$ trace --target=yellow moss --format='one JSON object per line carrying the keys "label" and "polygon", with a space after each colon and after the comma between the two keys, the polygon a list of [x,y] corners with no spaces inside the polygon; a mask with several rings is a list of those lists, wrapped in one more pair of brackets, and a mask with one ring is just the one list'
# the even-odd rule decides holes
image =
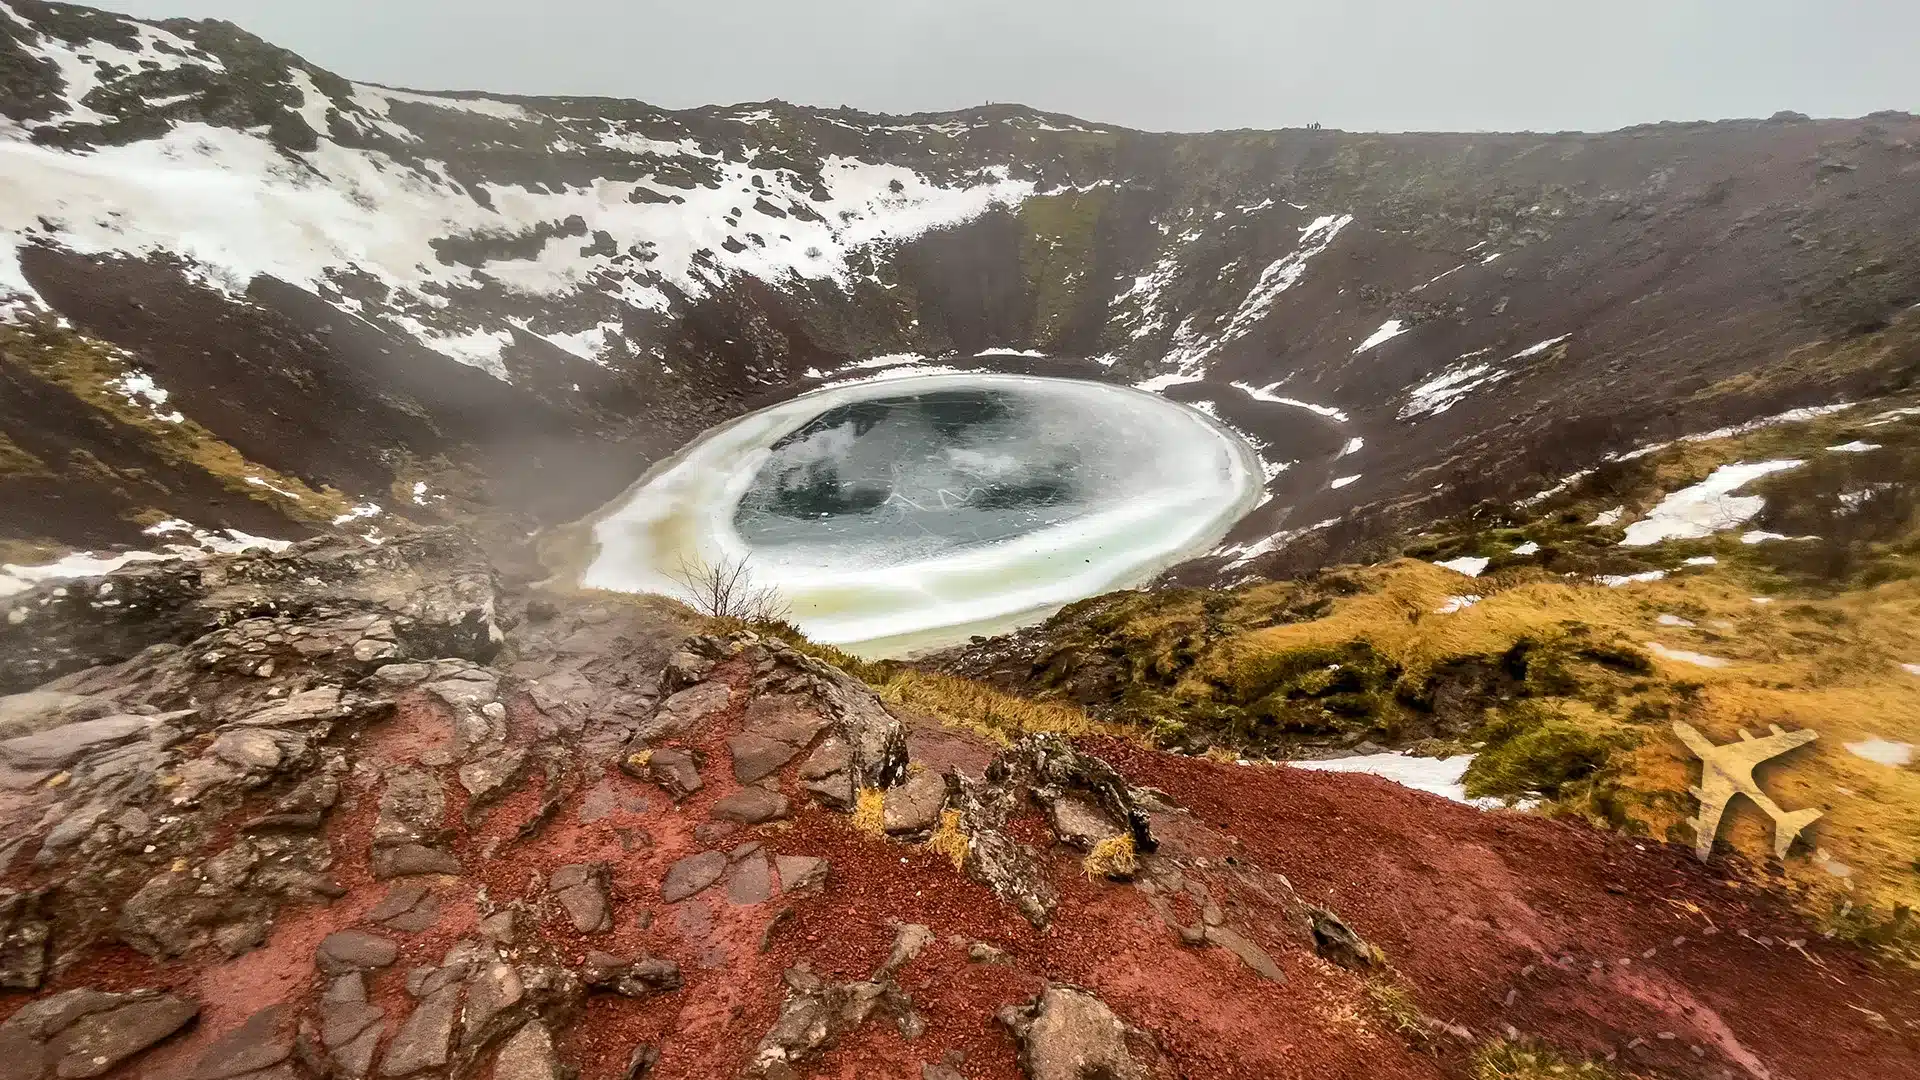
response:
{"label": "yellow moss", "polygon": [[877,788],[862,788],[857,794],[855,807],[850,821],[856,831],[876,839],[884,837],[884,792]]}
{"label": "yellow moss", "polygon": [[651,748],[630,754],[626,760],[629,767],[637,771],[645,769],[649,766],[652,754]]}
{"label": "yellow moss", "polygon": [[1090,877],[1106,877],[1124,879],[1132,876],[1138,869],[1138,860],[1132,835],[1124,834],[1099,841],[1083,860],[1083,871]]}
{"label": "yellow moss", "polygon": [[957,809],[942,810],[940,822],[927,842],[927,847],[932,851],[946,856],[957,870],[962,868],[969,845],[969,838],[961,827],[962,814]]}

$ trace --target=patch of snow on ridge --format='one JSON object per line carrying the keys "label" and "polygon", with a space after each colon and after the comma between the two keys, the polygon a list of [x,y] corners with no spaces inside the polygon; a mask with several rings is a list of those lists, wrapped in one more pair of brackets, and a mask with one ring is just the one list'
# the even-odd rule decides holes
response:
{"label": "patch of snow on ridge", "polygon": [[128,404],[145,407],[154,419],[171,424],[183,423],[186,417],[178,411],[164,409],[171,394],[158,386],[149,374],[138,372],[131,372],[108,383],[107,388],[116,391],[124,397]]}
{"label": "patch of snow on ridge", "polygon": [[1588,524],[1593,527],[1612,527],[1618,524],[1625,515],[1626,509],[1623,505],[1597,514]]}
{"label": "patch of snow on ridge", "polygon": [[1342,758],[1308,761],[1288,761],[1290,767],[1323,772],[1360,773],[1377,776],[1409,788],[1470,805],[1497,806],[1499,800],[1471,800],[1466,794],[1463,781],[1464,775],[1474,759],[1474,755],[1458,755],[1445,759],[1410,756],[1396,751]]}
{"label": "patch of snow on ridge", "polygon": [[1764,509],[1765,500],[1758,496],[1737,496],[1731,493],[1766,475],[1798,467],[1802,462],[1796,459],[1722,465],[1701,483],[1668,495],[1643,519],[1628,526],[1620,545],[1632,547],[1648,546],[1668,539],[1698,539],[1745,524]]}
{"label": "patch of snow on ridge", "polygon": [[302,501],[302,497],[295,492],[278,486],[258,476],[249,476],[244,479],[249,485],[262,488],[293,501]]}
{"label": "patch of snow on ridge", "polygon": [[1302,528],[1282,531],[1257,541],[1221,547],[1213,554],[1232,557],[1226,569],[1235,569],[1245,565],[1262,556],[1279,550],[1293,540],[1310,533],[1328,528],[1338,523],[1340,519],[1336,517],[1327,519]]}
{"label": "patch of snow on ridge", "polygon": [[1390,340],[1407,332],[1410,328],[1405,326],[1400,319],[1390,319],[1352,351],[1355,356],[1364,353]]}
{"label": "patch of snow on ridge", "polygon": [[1349,419],[1348,414],[1338,408],[1316,404],[1293,398],[1274,394],[1273,391],[1283,384],[1284,380],[1261,387],[1256,387],[1246,382],[1235,382],[1231,385],[1247,394],[1256,401],[1304,409],[1345,424]]}
{"label": "patch of snow on ridge", "polygon": [[1362,474],[1354,474],[1334,479],[1329,485],[1331,489],[1337,490],[1348,486],[1362,478]]}
{"label": "patch of snow on ridge", "polygon": [[1476,594],[1466,594],[1449,597],[1439,608],[1434,609],[1434,614],[1450,614],[1459,612],[1480,602],[1483,598]]}
{"label": "patch of snow on ridge", "polygon": [[1409,420],[1422,416],[1438,415],[1447,412],[1462,398],[1475,390],[1507,378],[1510,372],[1496,369],[1488,362],[1465,363],[1470,358],[1483,352],[1466,354],[1453,366],[1427,381],[1408,389],[1409,400],[1396,414],[1398,419]]}
{"label": "patch of snow on ridge", "polygon": [[[1511,377],[1514,373],[1511,369],[1495,366],[1493,362],[1475,359],[1490,354],[1492,349],[1481,349],[1459,356],[1453,365],[1435,375],[1427,381],[1408,389],[1408,401],[1397,413],[1397,419],[1406,420],[1445,413],[1468,394]],[[1505,363],[1527,359],[1540,354],[1569,339],[1572,335],[1562,335],[1532,345],[1510,356]]]}
{"label": "patch of snow on ridge", "polygon": [[1517,556],[1523,556],[1536,554],[1540,549],[1540,545],[1534,541],[1528,541],[1515,547],[1511,550],[1510,554]]}
{"label": "patch of snow on ridge", "polygon": [[1857,757],[1879,764],[1897,768],[1906,766],[1914,760],[1914,747],[1911,743],[1895,741],[1876,736],[1860,741],[1844,743],[1845,748]]}
{"label": "patch of snow on ridge", "polygon": [[1434,565],[1455,571],[1469,577],[1478,577],[1486,568],[1491,561],[1488,557],[1468,556],[1448,560],[1436,561]]}
{"label": "patch of snow on ridge", "polygon": [[1593,579],[1598,583],[1611,588],[1621,587],[1632,584],[1654,582],[1664,579],[1667,575],[1667,571],[1661,570],[1653,570],[1629,575],[1602,575]]}
{"label": "patch of snow on ridge", "polygon": [[1540,342],[1513,355],[1510,359],[1515,360],[1523,359],[1538,355],[1557,345],[1570,339],[1571,335],[1566,334]]}
{"label": "patch of snow on ridge", "polygon": [[[364,104],[374,100],[424,105],[447,110],[467,112],[509,122],[531,122],[536,118],[524,107],[511,103],[483,97],[457,97],[393,89],[371,84],[355,84],[356,98]],[[384,117],[388,111],[382,107],[379,111]]]}
{"label": "patch of snow on ridge", "polygon": [[1880,449],[1882,445],[1855,440],[1844,444],[1828,446],[1828,451],[1856,453],[1868,452]]}
{"label": "patch of snow on ridge", "polygon": [[1731,662],[1725,659],[1687,650],[1670,648],[1657,642],[1647,642],[1647,648],[1661,658],[1708,668],[1722,668],[1728,666]]}

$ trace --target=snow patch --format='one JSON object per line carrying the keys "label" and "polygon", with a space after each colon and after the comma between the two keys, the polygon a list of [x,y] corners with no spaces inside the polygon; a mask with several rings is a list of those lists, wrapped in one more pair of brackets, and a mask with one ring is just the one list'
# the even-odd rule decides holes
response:
{"label": "snow patch", "polygon": [[1405,420],[1442,414],[1450,410],[1458,401],[1474,391],[1507,378],[1510,373],[1485,362],[1467,363],[1464,356],[1460,362],[1423,383],[1408,389],[1408,400],[1396,414],[1398,419]]}
{"label": "snow patch", "polygon": [[1480,602],[1484,597],[1474,594],[1451,596],[1439,607],[1434,610],[1434,614],[1452,614],[1472,606]]}
{"label": "snow patch", "polygon": [[1528,541],[1515,547],[1511,550],[1510,554],[1517,556],[1524,556],[1536,554],[1540,549],[1540,545],[1534,541]]}
{"label": "snow patch", "polygon": [[258,476],[250,476],[245,478],[245,482],[253,486],[263,488],[283,497],[295,501],[301,501],[301,496],[295,492],[280,487]]}
{"label": "snow patch", "polygon": [[1864,740],[1844,743],[1845,748],[1857,757],[1879,764],[1897,768],[1906,766],[1914,760],[1914,746],[1910,743],[1890,740],[1876,736]]}
{"label": "snow patch", "polygon": [[1272,393],[1283,384],[1284,380],[1261,387],[1256,387],[1244,382],[1233,382],[1232,386],[1244,392],[1257,401],[1304,409],[1341,423],[1348,422],[1349,416],[1343,411],[1334,407],[1311,403],[1301,400]]}
{"label": "snow patch", "polygon": [[1406,326],[1398,319],[1390,319],[1384,323],[1376,331],[1352,351],[1354,355],[1362,354],[1406,332],[1411,328]]}
{"label": "snow patch", "polygon": [[1827,447],[1828,451],[1857,453],[1867,452],[1880,449],[1882,445],[1856,440],[1841,444]]}
{"label": "snow patch", "polygon": [[1761,477],[1801,466],[1803,461],[1784,459],[1751,463],[1738,463],[1719,467],[1703,482],[1670,494],[1643,519],[1628,526],[1620,545],[1632,547],[1648,546],[1668,539],[1697,539],[1740,526],[1759,514],[1766,504],[1760,496],[1737,496],[1732,493]]}
{"label": "snow patch", "polygon": [[1363,474],[1354,474],[1334,479],[1330,484],[1330,488],[1336,490],[1343,488],[1361,479]]}
{"label": "snow patch", "polygon": [[1596,515],[1588,524],[1592,527],[1612,527],[1618,524],[1625,515],[1625,506],[1619,506]]}
{"label": "snow patch", "polygon": [[1396,752],[1381,753],[1315,761],[1289,761],[1289,766],[1313,771],[1368,774],[1380,777],[1410,788],[1471,805],[1498,806],[1498,800],[1472,800],[1467,797],[1462,780],[1475,755],[1458,755],[1448,758],[1415,757]]}
{"label": "snow patch", "polygon": [[1567,334],[1551,338],[1528,347],[1513,355],[1510,359],[1515,360],[1524,359],[1541,354],[1557,345],[1570,339],[1571,335]]}
{"label": "snow patch", "polygon": [[144,407],[153,418],[166,423],[177,424],[185,421],[184,415],[178,411],[166,409],[165,405],[170,396],[169,392],[159,387],[149,374],[138,372],[131,372],[107,383],[107,388],[121,394],[129,404]]}
{"label": "snow patch", "polygon": [[293,544],[289,541],[255,536],[235,529],[225,529],[218,533],[200,529],[181,519],[169,519],[143,529],[146,535],[158,537],[183,537],[192,541],[171,543],[156,551],[131,551],[106,555],[83,551],[71,553],[51,563],[29,566],[14,564],[0,565],[0,597],[15,595],[43,582],[102,577],[135,563],[204,558],[208,554],[235,554],[250,550],[284,551]]}
{"label": "snow patch", "polygon": [[1436,561],[1434,565],[1457,572],[1469,577],[1478,577],[1486,568],[1491,560],[1485,557],[1468,556],[1442,561]]}
{"label": "snow patch", "polygon": [[1662,579],[1667,576],[1667,572],[1662,570],[1653,570],[1629,575],[1605,575],[1597,576],[1594,580],[1598,583],[1611,588],[1623,587],[1630,584],[1654,582]]}
{"label": "snow patch", "polygon": [[[536,118],[524,106],[482,97],[455,97],[393,89],[370,84],[355,84],[356,100],[366,107],[371,107],[372,102],[403,102],[454,111],[459,111],[510,122],[533,122]],[[384,105],[376,110],[382,116],[388,115],[388,110]]]}

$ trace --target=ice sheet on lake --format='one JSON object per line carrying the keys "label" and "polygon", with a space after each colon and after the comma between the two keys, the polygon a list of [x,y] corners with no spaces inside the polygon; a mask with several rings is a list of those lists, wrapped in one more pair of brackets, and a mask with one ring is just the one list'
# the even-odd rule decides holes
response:
{"label": "ice sheet on lake", "polygon": [[[879,655],[926,648],[1039,617],[1072,600],[1140,583],[1174,561],[1209,549],[1259,497],[1264,481],[1258,457],[1242,439],[1193,410],[1131,389],[1081,381],[995,374],[919,375],[905,367],[901,378],[825,388],[723,425],[651,471],[596,522],[597,555],[583,576],[583,585],[622,591],[677,593],[680,563],[748,559],[757,583],[778,589],[793,606],[795,621],[816,639]],[[902,416],[935,394],[1003,394],[1034,421],[987,417],[941,444],[925,426],[953,428],[949,419]],[[824,498],[810,525],[805,508]]]}

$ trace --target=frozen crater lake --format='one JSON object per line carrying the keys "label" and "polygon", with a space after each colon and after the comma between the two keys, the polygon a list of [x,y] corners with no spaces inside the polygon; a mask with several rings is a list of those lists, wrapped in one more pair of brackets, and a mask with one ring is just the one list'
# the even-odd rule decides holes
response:
{"label": "frozen crater lake", "polygon": [[904,655],[1035,621],[1077,599],[1142,583],[1167,566],[1209,550],[1258,499],[1262,486],[1258,459],[1244,440],[1193,409],[1132,389],[1078,380],[995,374],[955,374],[908,377],[822,389],[719,426],[655,468],[599,516],[593,529],[598,548],[582,579],[587,587],[683,595],[682,566],[746,561],[756,584],[776,588],[792,606],[792,619],[811,636],[869,656]]}

